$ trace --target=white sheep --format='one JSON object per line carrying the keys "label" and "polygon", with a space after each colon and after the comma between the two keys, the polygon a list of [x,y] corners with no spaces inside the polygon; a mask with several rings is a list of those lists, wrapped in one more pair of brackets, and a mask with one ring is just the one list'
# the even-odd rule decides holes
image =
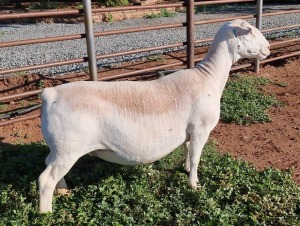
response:
{"label": "white sheep", "polygon": [[242,58],[256,58],[261,60],[269,56],[269,44],[259,30],[242,20],[235,20],[223,25],[218,32],[207,55],[195,68],[182,70],[154,81],[140,82],[76,82],[45,89],[42,94],[43,105],[42,112],[42,130],[44,138],[51,151],[46,160],[46,168],[39,177],[40,203],[40,212],[52,211],[52,198],[55,187],[60,191],[67,189],[64,177],[79,158],[87,154],[91,154],[108,161],[121,164],[132,165],[151,163],[167,155],[183,143],[189,143],[185,154],[186,158],[185,169],[190,172],[188,184],[196,190],[198,181],[197,170],[202,150],[212,129],[217,125],[220,113],[220,101],[232,64]]}

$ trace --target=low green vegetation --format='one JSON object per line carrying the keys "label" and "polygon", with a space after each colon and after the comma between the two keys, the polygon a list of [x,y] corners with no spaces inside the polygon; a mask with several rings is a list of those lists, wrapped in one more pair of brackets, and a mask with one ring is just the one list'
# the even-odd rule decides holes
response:
{"label": "low green vegetation", "polygon": [[102,5],[109,7],[125,6],[129,4],[128,0],[98,0],[98,2],[101,6]]}
{"label": "low green vegetation", "polygon": [[[184,170],[184,155],[181,147],[163,159],[152,164],[141,166],[123,166],[107,162],[91,156],[85,156],[80,159],[66,176],[66,181],[73,190],[69,196],[54,195],[54,213],[41,214],[37,211],[39,201],[37,179],[39,175],[45,168],[44,161],[49,151],[44,142],[28,144],[0,144],[0,225],[152,225],[247,225],[251,226],[270,225],[282,226],[299,225],[300,219],[300,188],[292,179],[292,171],[283,171],[268,169],[259,172],[250,164],[244,161],[236,160],[229,155],[219,153],[216,144],[211,141],[205,146],[199,167],[200,187],[196,192],[187,185],[188,175]],[[222,117],[224,121],[243,124],[270,121],[265,111],[268,107],[280,104],[274,97],[263,94],[262,87],[271,82],[269,79],[235,74],[227,84],[222,101]],[[15,133],[19,138],[24,136],[20,133]],[[288,84],[282,84],[283,88]]]}
{"label": "low green vegetation", "polygon": [[263,3],[266,4],[299,4],[300,2],[300,0],[264,0]]}
{"label": "low green vegetation", "polygon": [[159,54],[161,55],[152,55],[148,57],[147,56],[147,60],[154,62],[165,62],[165,60],[163,56],[164,55]]}
{"label": "low green vegetation", "polygon": [[223,96],[221,102],[221,119],[225,122],[231,122],[239,124],[250,124],[258,122],[270,122],[271,120],[269,116],[266,111],[269,107],[274,106],[279,106],[280,102],[270,95],[264,94],[262,90],[263,87],[271,82],[269,79],[260,77],[252,76],[243,76],[239,74],[235,74],[231,80],[229,80],[224,91]]}
{"label": "low green vegetation", "polygon": [[58,1],[44,0],[41,1],[33,4],[32,4],[27,8],[31,9],[58,9],[59,7]]}
{"label": "low green vegetation", "polygon": [[172,17],[176,15],[176,12],[172,12],[167,10],[168,9],[161,9],[159,13],[154,13],[148,14],[144,17],[150,19],[165,17]]}
{"label": "low green vegetation", "polygon": [[204,5],[196,6],[195,9],[195,13],[212,13],[216,12],[220,10],[226,10],[228,8],[228,4],[214,4],[212,5]]}
{"label": "low green vegetation", "polygon": [[258,173],[250,164],[234,159],[228,155],[219,154],[216,150],[216,145],[210,142],[205,148],[199,169],[200,179],[200,188],[196,192],[187,186],[188,175],[183,168],[183,152],[181,147],[165,158],[153,164],[142,166],[122,166],[106,162],[96,158],[88,156],[81,158],[67,175],[66,180],[72,188],[72,193],[68,196],[54,196],[54,212],[50,214],[38,214],[38,195],[37,178],[44,168],[44,160],[48,152],[46,145],[41,143],[18,145],[8,145],[0,144],[0,225],[278,225],[297,225],[300,220],[300,187],[293,182],[290,171],[282,172],[270,169]]}

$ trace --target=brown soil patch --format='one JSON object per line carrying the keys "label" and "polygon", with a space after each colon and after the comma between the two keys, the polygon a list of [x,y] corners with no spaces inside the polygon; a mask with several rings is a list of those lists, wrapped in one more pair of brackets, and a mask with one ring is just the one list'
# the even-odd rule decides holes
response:
{"label": "brown soil patch", "polygon": [[[280,169],[284,169],[295,168],[293,176],[296,182],[300,183],[300,75],[300,57],[295,57],[287,60],[280,60],[263,66],[259,76],[266,76],[275,82],[265,88],[265,91],[276,96],[281,101],[286,104],[284,106],[270,109],[269,112],[272,122],[263,124],[256,124],[248,126],[220,123],[212,133],[211,138],[217,141],[221,152],[228,152],[237,158],[252,162],[259,170],[269,167]],[[76,80],[86,80],[87,76],[83,74],[78,74],[55,78],[45,78],[40,75],[31,75],[1,80],[0,83],[0,97],[36,89],[60,84]],[[4,143],[10,143],[23,142],[28,143],[43,140],[40,129],[40,118],[25,121],[5,126],[0,128],[0,141]],[[138,69],[148,68],[154,66],[183,61],[182,56],[186,53],[173,53],[165,56],[162,62],[159,57],[154,61],[140,61],[133,64],[126,64],[119,68],[113,68],[109,71],[102,71],[101,76],[106,76]],[[7,113],[12,109],[21,108],[30,104],[37,104],[41,102],[36,96],[31,98],[21,99],[6,102],[5,105],[0,106],[0,114]],[[277,56],[291,48],[290,46],[282,46],[282,49],[276,48],[273,52],[273,56]],[[156,76],[150,75],[133,77],[129,79],[152,79]],[[197,57],[202,56],[206,49],[198,48],[196,51]],[[243,70],[243,72],[256,76],[252,72]],[[299,43],[292,48],[299,50]]]}
{"label": "brown soil patch", "polygon": [[256,124],[246,126],[220,123],[213,132],[211,137],[217,141],[220,149],[224,152],[229,152],[235,157],[251,162],[260,170],[267,167],[271,167],[284,170],[294,168],[293,178],[300,184],[300,85],[300,73],[299,69],[300,61],[299,57],[285,61],[280,65],[266,65],[261,71],[260,76],[266,76],[277,83],[266,87],[266,92],[275,95],[278,99],[284,103],[283,107],[272,108],[268,112],[272,120],[272,123]]}

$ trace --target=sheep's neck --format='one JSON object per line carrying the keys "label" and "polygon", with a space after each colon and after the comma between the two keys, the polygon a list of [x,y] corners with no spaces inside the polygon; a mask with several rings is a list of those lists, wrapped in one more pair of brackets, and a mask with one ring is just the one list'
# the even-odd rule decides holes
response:
{"label": "sheep's neck", "polygon": [[225,87],[233,61],[233,57],[229,52],[228,47],[226,41],[221,42],[217,43],[219,44],[213,43],[209,51],[205,57],[196,67],[206,75],[213,79],[216,84],[216,88],[221,96]]}

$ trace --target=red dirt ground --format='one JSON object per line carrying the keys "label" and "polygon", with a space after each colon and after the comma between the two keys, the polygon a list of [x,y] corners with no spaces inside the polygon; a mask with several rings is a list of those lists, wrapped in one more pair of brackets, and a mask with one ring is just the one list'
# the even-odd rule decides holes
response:
{"label": "red dirt ground", "polygon": [[[300,57],[296,57],[286,60],[282,60],[262,66],[261,72],[258,76],[264,76],[269,78],[275,82],[265,87],[265,92],[275,95],[278,99],[284,103],[284,106],[270,109],[268,112],[272,120],[272,123],[254,124],[249,126],[220,123],[213,131],[210,138],[217,142],[221,151],[231,153],[234,157],[248,161],[254,164],[260,170],[266,167],[271,167],[279,169],[285,169],[294,168],[293,177],[297,183],[300,183],[300,72],[299,68],[300,64]],[[23,142],[28,143],[43,140],[40,130],[40,118],[37,119],[21,122],[2,127],[0,127],[0,141],[4,143],[10,143]],[[41,77],[37,75],[31,75],[29,76],[0,80],[0,97],[9,94],[18,93],[44,86],[50,86],[63,83],[64,79],[48,80],[42,82]],[[40,103],[39,99],[27,99],[25,100],[11,101],[7,103],[4,110],[0,108],[1,112],[5,112],[13,108],[31,103]],[[149,62],[140,67],[146,68],[158,62]],[[168,61],[169,62],[178,57],[175,53]],[[81,75],[79,79],[86,79],[86,75]],[[246,70],[247,74],[252,73]]]}

